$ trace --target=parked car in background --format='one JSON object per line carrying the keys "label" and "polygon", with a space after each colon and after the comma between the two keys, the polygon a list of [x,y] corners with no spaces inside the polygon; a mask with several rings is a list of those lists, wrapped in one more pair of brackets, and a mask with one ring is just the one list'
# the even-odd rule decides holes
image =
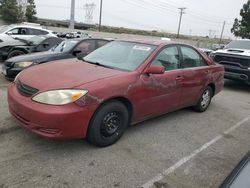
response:
{"label": "parked car in background", "polygon": [[250,40],[244,39],[240,40],[235,40],[229,43],[224,49],[215,51],[215,52],[210,54],[210,57],[216,62],[224,66],[225,68],[225,78],[233,80],[237,80],[245,83],[250,84]]}
{"label": "parked car in background", "polygon": [[224,181],[220,186],[219,188],[249,188],[250,186],[250,151],[239,163],[233,170],[230,174]]}
{"label": "parked car in background", "polygon": [[5,78],[9,80],[14,80],[17,74],[22,71],[22,70],[31,66],[32,66],[44,63],[55,60],[74,58],[78,56],[80,58],[84,57],[85,56],[96,49],[108,43],[111,40],[101,39],[71,39],[63,41],[61,43],[50,50],[50,51],[25,55],[20,56],[8,59],[9,60],[5,61],[2,68]]}
{"label": "parked car in background", "polygon": [[66,35],[69,33],[58,32],[57,35],[57,37],[62,38],[66,38]]}
{"label": "parked car in background", "polygon": [[26,54],[30,53],[47,51],[53,47],[54,46],[58,44],[63,40],[59,38],[46,35],[47,36],[36,36],[29,39],[28,40],[17,38],[7,41],[0,43],[0,57],[1,61],[17,56]]}
{"label": "parked car in background", "polygon": [[223,66],[216,64],[204,54],[192,46],[162,41],[130,40],[132,41],[117,41],[111,42],[89,54],[81,60],[62,60],[29,68],[20,73],[8,89],[8,100],[10,112],[22,126],[41,136],[54,139],[88,138],[91,143],[100,146],[107,146],[113,144],[122,136],[128,125],[132,124],[182,108],[192,106],[197,112],[203,112],[207,110],[213,97],[222,90],[224,81],[224,70]]}
{"label": "parked car in background", "polygon": [[205,48],[201,48],[199,49],[203,52],[208,56],[213,52],[215,52],[213,50]]}
{"label": "parked car in background", "polygon": [[7,41],[11,38],[9,37],[15,38],[17,37],[21,39],[29,39],[32,37],[39,35],[47,35],[55,37],[56,35],[53,34],[53,31],[47,30],[42,28],[41,26],[32,24],[32,25],[23,24],[19,24],[17,25],[5,25],[0,27],[0,42],[5,41]]}
{"label": "parked car in background", "polygon": [[73,32],[66,34],[66,38],[70,39],[71,38],[91,38],[91,34],[90,36],[88,33],[77,31],[79,32]]}

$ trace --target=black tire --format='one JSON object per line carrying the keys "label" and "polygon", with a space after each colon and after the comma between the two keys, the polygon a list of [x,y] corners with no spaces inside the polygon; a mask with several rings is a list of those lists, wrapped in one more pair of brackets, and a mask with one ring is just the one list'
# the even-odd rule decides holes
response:
{"label": "black tire", "polygon": [[209,85],[203,92],[200,98],[198,103],[194,106],[193,107],[194,110],[198,112],[205,112],[208,108],[211,102],[213,95],[213,91],[211,87]]}
{"label": "black tire", "polygon": [[89,142],[99,147],[103,147],[108,146],[113,144],[121,138],[127,127],[129,122],[129,115],[128,110],[125,105],[118,101],[111,101],[107,103],[102,105],[96,112],[93,117],[90,123],[88,131],[88,138]]}
{"label": "black tire", "polygon": [[8,59],[13,57],[26,54],[24,51],[18,50],[14,50],[8,54]]}

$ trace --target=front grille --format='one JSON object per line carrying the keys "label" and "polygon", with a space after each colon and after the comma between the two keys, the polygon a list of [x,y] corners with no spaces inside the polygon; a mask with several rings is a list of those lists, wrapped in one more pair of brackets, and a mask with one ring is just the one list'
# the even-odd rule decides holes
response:
{"label": "front grille", "polygon": [[29,86],[22,83],[18,80],[16,84],[16,87],[20,94],[27,97],[30,97],[38,92],[39,90],[35,88],[33,88]]}
{"label": "front grille", "polygon": [[219,63],[222,64],[226,65],[235,66],[243,68],[248,68],[250,65],[250,59],[246,59],[238,57],[234,57],[222,55],[215,55],[214,60]]}

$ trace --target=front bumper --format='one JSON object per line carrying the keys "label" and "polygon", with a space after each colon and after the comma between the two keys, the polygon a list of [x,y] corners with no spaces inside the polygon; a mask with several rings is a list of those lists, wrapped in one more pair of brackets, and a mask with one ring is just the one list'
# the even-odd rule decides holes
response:
{"label": "front bumper", "polygon": [[85,138],[87,134],[88,125],[91,118],[96,108],[94,105],[81,107],[74,103],[62,106],[55,106],[42,104],[32,101],[31,98],[22,96],[16,89],[15,82],[9,86],[8,91],[8,96],[9,110],[12,115],[19,124],[24,127],[28,129],[34,133],[46,138],[53,139],[72,139]]}
{"label": "front bumper", "polygon": [[12,68],[7,66],[3,64],[2,69],[3,72],[2,72],[6,79],[12,81],[13,81],[18,74],[24,69],[20,68]]}
{"label": "front bumper", "polygon": [[241,81],[248,83],[250,83],[250,71],[249,69],[245,69],[235,68],[225,66],[225,73],[224,77],[228,79],[234,80]]}

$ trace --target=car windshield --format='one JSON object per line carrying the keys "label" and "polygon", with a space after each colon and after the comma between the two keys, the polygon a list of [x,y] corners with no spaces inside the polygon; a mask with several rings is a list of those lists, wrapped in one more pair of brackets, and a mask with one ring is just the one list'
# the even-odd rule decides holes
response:
{"label": "car windshield", "polygon": [[12,27],[6,26],[0,26],[0,33],[3,33],[10,29]]}
{"label": "car windshield", "polygon": [[233,48],[240,49],[245,49],[250,50],[250,41],[238,40],[238,41],[236,40],[231,42],[224,48],[227,49]]}
{"label": "car windshield", "polygon": [[147,58],[154,50],[157,46],[152,45],[137,43],[128,42],[114,41],[96,50],[84,58],[84,61],[97,64],[108,67],[129,71],[133,71],[137,69]]}
{"label": "car windshield", "polygon": [[29,39],[29,41],[34,45],[38,45],[39,44],[47,38],[44,37],[36,36]]}
{"label": "car windshield", "polygon": [[60,44],[51,49],[51,51],[56,52],[68,52],[72,50],[76,45],[78,42],[79,41],[67,40],[60,43]]}

